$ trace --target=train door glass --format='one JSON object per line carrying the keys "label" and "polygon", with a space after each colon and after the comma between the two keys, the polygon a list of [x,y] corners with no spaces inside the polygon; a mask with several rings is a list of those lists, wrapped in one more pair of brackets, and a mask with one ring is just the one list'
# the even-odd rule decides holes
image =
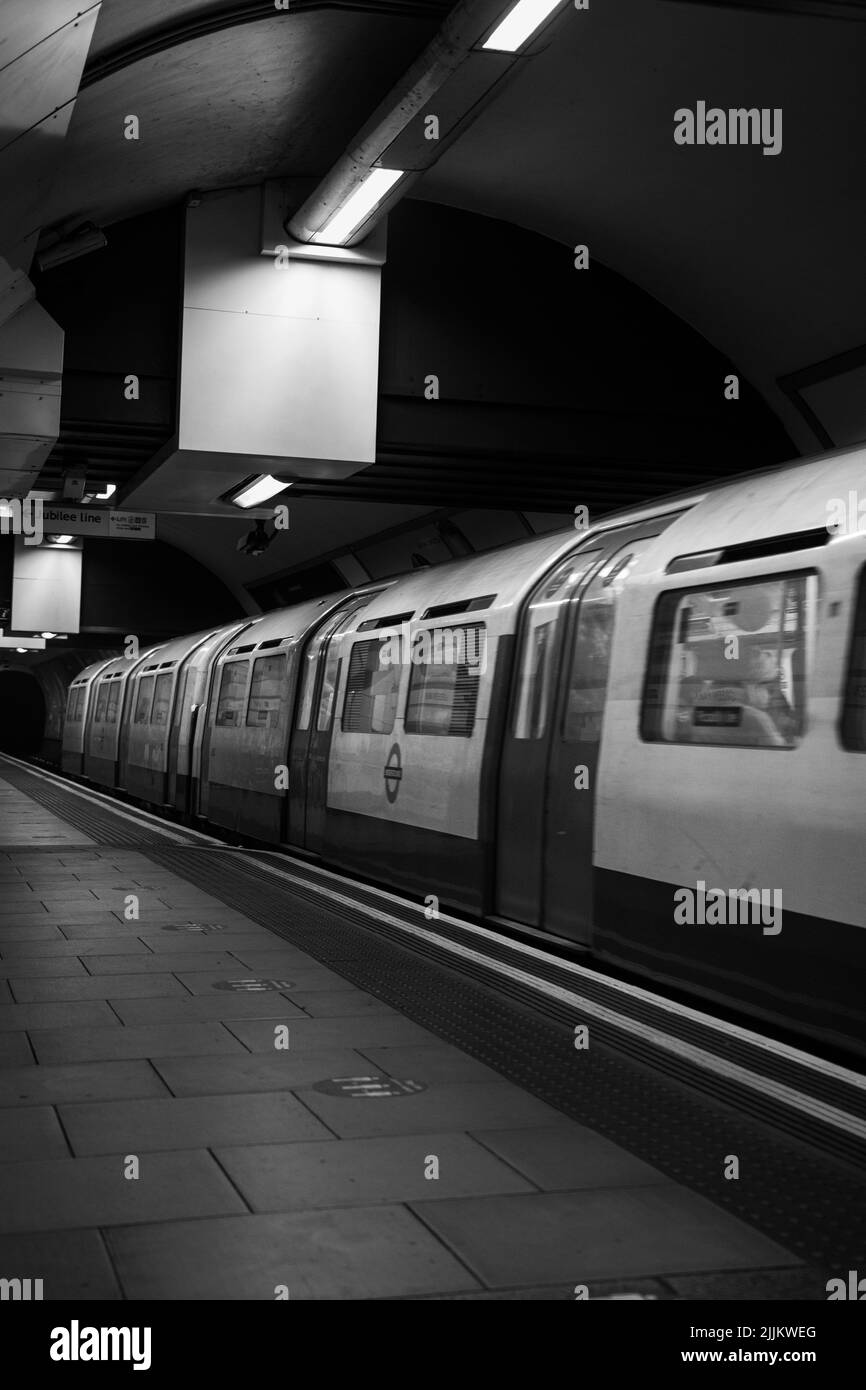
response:
{"label": "train door glass", "polygon": [[340,612],[336,623],[331,626],[320,649],[319,672],[310,724],[309,745],[307,758],[305,844],[308,849],[320,852],[324,844],[328,770],[335,703],[339,677],[341,643],[347,629],[369,600],[365,599]]}
{"label": "train door glass", "polygon": [[[308,844],[308,833],[314,836],[322,823],[324,802],[320,785],[321,757],[325,741],[330,745],[330,718],[326,729],[317,729],[316,725],[320,720],[323,689],[330,713],[327,691],[331,683],[330,701],[333,701],[333,682],[336,672],[326,658],[330,639],[347,619],[370,601],[372,593],[360,601],[356,599],[344,604],[328,618],[309,641],[303,660],[301,687],[295,724],[291,736],[289,766],[289,801],[287,837],[290,842],[301,845]],[[308,806],[311,823],[308,828]],[[320,804],[320,811],[313,809]]]}
{"label": "train door glass", "polygon": [[540,924],[542,893],[544,785],[559,666],[569,604],[601,557],[600,549],[573,552],[539,583],[525,607],[519,630],[510,720],[504,741],[499,780],[496,912],[526,924]]}
{"label": "train door glass", "polygon": [[550,932],[587,944],[591,941],[593,917],[593,844],[595,793],[617,599],[635,562],[656,537],[646,535],[628,541],[607,558],[579,595],[573,607],[548,748],[545,788],[543,870],[541,925]]}

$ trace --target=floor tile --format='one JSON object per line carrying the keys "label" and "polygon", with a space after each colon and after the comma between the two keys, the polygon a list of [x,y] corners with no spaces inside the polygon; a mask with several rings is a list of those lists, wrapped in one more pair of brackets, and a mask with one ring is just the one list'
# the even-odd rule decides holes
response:
{"label": "floor tile", "polygon": [[62,1031],[76,1027],[108,1025],[118,1028],[117,1019],[107,1004],[101,1001],[55,1002],[23,1003],[0,1006],[0,1032],[7,1030],[55,1029]]}
{"label": "floor tile", "polygon": [[244,1053],[243,1045],[217,1022],[199,1022],[137,1027],[121,1026],[30,1031],[30,1039],[39,1063],[45,1065],[132,1058],[194,1056],[201,1057]]}
{"label": "floor tile", "polygon": [[659,1171],[595,1132],[576,1123],[566,1121],[547,1129],[499,1131],[473,1131],[478,1139],[545,1190],[570,1190],[665,1183],[670,1180]]}
{"label": "floor tile", "polygon": [[98,1062],[84,1064],[3,1069],[0,1073],[0,1106],[41,1105],[76,1101],[158,1096],[166,1094],[166,1087],[149,1062],[135,1060]]}
{"label": "floor tile", "polygon": [[[255,970],[244,966],[234,958],[226,958],[216,969],[211,961],[204,970],[197,967],[205,964],[205,957],[200,957],[197,962],[185,955],[183,959],[183,965],[173,954],[170,959],[171,968],[188,990],[195,994],[211,994],[216,990],[221,991],[228,982],[239,984],[244,981],[275,980],[281,983],[285,989],[293,989],[299,972],[285,967],[277,971]],[[153,957],[160,961],[165,970],[169,957]]]}
{"label": "floor tile", "polygon": [[798,1263],[782,1248],[696,1194],[671,1184],[576,1193],[474,1198],[451,1202],[427,1202],[415,1208],[427,1223],[489,1286],[568,1281],[577,1284],[600,1278],[654,1275]]}
{"label": "floor tile", "polygon": [[503,1079],[501,1075],[457,1048],[444,1043],[433,1046],[379,1046],[360,1049],[375,1071],[398,1077],[417,1077],[428,1083],[473,1082],[478,1081],[497,1082]]}
{"label": "floor tile", "polygon": [[[291,1051],[325,1050],[345,1047],[362,1050],[365,1056],[371,1047],[410,1045],[440,1045],[439,1039],[416,1024],[395,1013],[384,1015],[368,1012],[355,1018],[298,1018],[289,1024],[289,1046]],[[226,1025],[251,1051],[267,1053],[274,1050],[273,1022],[265,1018],[232,1018]],[[261,995],[259,999],[281,999],[279,995]]]}
{"label": "floor tile", "polygon": [[[434,1085],[428,1090],[395,1098],[368,1100],[323,1094],[305,1087],[301,1089],[302,1100],[335,1132],[346,1138],[381,1135],[509,1128],[526,1125],[542,1126],[556,1123],[559,1113],[506,1081],[489,1083],[466,1083]],[[365,1068],[356,1065],[353,1071],[331,1072],[333,1076],[366,1074]],[[399,1078],[425,1082],[423,1069],[419,1067],[413,1076]]]}
{"label": "floor tile", "polygon": [[215,1154],[254,1212],[302,1210],[311,1208],[395,1203],[496,1193],[532,1192],[528,1182],[465,1135],[427,1134],[423,1135],[294,1144],[269,1144],[218,1149]]}
{"label": "floor tile", "polygon": [[173,973],[198,971],[201,965],[216,978],[232,978],[249,972],[239,971],[238,962],[231,957],[202,957],[180,952],[176,958],[173,954],[169,962],[168,957],[151,954],[126,956],[119,971],[118,958],[109,954],[87,956],[87,970],[94,975],[119,973],[164,972],[170,969]]}
{"label": "floor tile", "polygon": [[[226,931],[210,934],[185,932],[158,934],[149,929],[141,934],[141,938],[153,952],[170,955],[186,952],[239,953],[244,947],[244,943],[254,942],[258,944],[259,938],[254,935]],[[307,968],[316,964],[311,960]]]}
{"label": "floor tile", "polygon": [[269,1056],[249,1055],[241,1057],[156,1059],[153,1065],[175,1095],[201,1095],[222,1093],[296,1089],[335,1076],[359,1074],[367,1066],[356,1052],[346,1049],[327,1052],[298,1054],[290,1051]]}
{"label": "floor tile", "polygon": [[[231,1020],[261,1020],[269,1045],[254,1050],[274,1050],[274,1027],[277,1022],[284,1022],[294,1025],[296,1020],[308,1021],[304,1013],[278,993],[272,992],[235,994],[222,991],[207,995],[190,995],[184,991],[185,998],[111,1000],[112,1006],[125,1024],[154,1024],[166,1022],[189,1022],[198,1019]],[[231,1031],[246,1044],[246,1039],[232,1027]]]}
{"label": "floor tile", "polygon": [[[12,1277],[42,1278],[43,1301],[118,1301],[121,1295],[103,1240],[97,1230],[52,1232],[0,1236],[0,1268]],[[20,1272],[11,1276],[12,1271]]]}
{"label": "floor tile", "polygon": [[18,957],[11,961],[0,961],[0,978],[7,979],[15,977],[61,977],[86,976],[88,972],[83,964],[76,956],[54,958]]}
{"label": "floor tile", "polygon": [[359,1016],[367,1014],[390,1015],[398,1015],[396,1010],[375,996],[353,988],[347,983],[346,987],[340,991],[321,990],[309,991],[301,988],[289,992],[289,997],[313,1018],[334,1018]]}
{"label": "floor tile", "polygon": [[42,1159],[68,1157],[69,1149],[55,1111],[49,1106],[30,1106],[19,1109],[6,1109],[0,1112],[0,1162],[20,1162]]}
{"label": "floor tile", "polygon": [[365,1300],[474,1288],[477,1284],[457,1260],[405,1208],[392,1206],[181,1222],[111,1231],[106,1235],[127,1298],[186,1300],[274,1300],[276,1287],[286,1286],[290,1299]]}
{"label": "floor tile", "polygon": [[5,944],[0,951],[4,965],[26,957],[58,957],[87,956],[93,954],[113,955],[124,954],[147,954],[148,949],[142,941],[133,936],[119,936],[109,939],[92,940],[82,939],[73,941],[64,938],[59,940],[17,942]]}
{"label": "floor tile", "polygon": [[150,974],[143,972],[137,975],[119,974],[108,974],[96,977],[87,975],[56,978],[12,978],[10,985],[18,1002],[43,1001],[137,998],[173,997],[180,1001],[191,996],[172,974]]}
{"label": "floor tile", "polygon": [[0,1232],[52,1230],[213,1216],[243,1211],[245,1206],[210,1154],[201,1149],[170,1153],[154,1153],[140,1157],[140,1177],[128,1180],[123,1174],[126,1155],[98,1156],[5,1164],[0,1172]]}
{"label": "floor tile", "polygon": [[257,1094],[235,1094],[64,1105],[58,1110],[75,1154],[142,1152],[242,1144],[294,1145],[299,1141],[320,1139],[338,1143],[326,1128],[291,1093],[274,1091]]}
{"label": "floor tile", "polygon": [[[33,923],[28,925],[20,925],[16,927],[0,926],[0,954],[9,944],[21,942],[55,940],[60,941],[65,939],[62,933],[58,927],[46,921]],[[4,914],[0,922],[5,922],[6,918]],[[0,888],[0,897],[2,897],[2,888]]]}
{"label": "floor tile", "polygon": [[0,1067],[34,1065],[34,1058],[25,1031],[7,1031],[0,1033]]}

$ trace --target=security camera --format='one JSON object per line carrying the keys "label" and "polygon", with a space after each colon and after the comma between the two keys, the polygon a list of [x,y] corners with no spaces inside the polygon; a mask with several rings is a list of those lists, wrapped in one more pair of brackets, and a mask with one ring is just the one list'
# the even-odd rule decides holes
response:
{"label": "security camera", "polygon": [[276,533],[268,534],[265,521],[261,520],[255,523],[255,528],[237,542],[236,549],[240,552],[251,557],[257,557],[263,554],[271,543]]}

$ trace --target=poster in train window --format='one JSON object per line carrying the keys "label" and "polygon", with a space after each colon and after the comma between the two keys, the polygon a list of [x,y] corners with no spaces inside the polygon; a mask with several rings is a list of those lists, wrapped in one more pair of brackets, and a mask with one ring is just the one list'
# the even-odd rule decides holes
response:
{"label": "poster in train window", "polygon": [[660,603],[655,628],[650,672],[644,705],[643,736],[667,742],[789,749],[796,746],[806,729],[806,677],[813,639],[817,586],[815,575],[799,574],[708,586],[665,595]]}
{"label": "poster in train window", "polygon": [[96,722],[103,722],[105,718],[105,714],[108,698],[108,681],[102,681],[98,688],[96,705],[94,718]]}
{"label": "poster in train window", "polygon": [[107,683],[108,687],[107,702],[105,714],[105,722],[113,724],[117,722],[121,693],[123,681],[117,677]]}
{"label": "poster in train window", "polygon": [[[459,737],[472,737],[481,675],[486,666],[486,631],[482,624],[435,630],[431,633],[417,634],[412,647],[412,661],[404,727],[407,733]],[[425,646],[417,640],[424,635],[431,639]]]}
{"label": "poster in train window", "polygon": [[223,667],[216,716],[216,725],[220,727],[236,727],[242,724],[247,681],[248,661],[231,661]]}
{"label": "poster in train window", "polygon": [[256,658],[253,667],[249,703],[245,723],[252,727],[267,728],[276,727],[279,722],[282,702],[285,698],[287,662],[286,654]]}
{"label": "poster in train window", "polygon": [[342,718],[343,731],[388,734],[393,730],[402,669],[401,664],[383,659],[385,647],[389,645],[385,638],[354,642],[351,653]]}
{"label": "poster in train window", "polygon": [[149,720],[153,693],[154,679],[152,675],[142,677],[139,681],[136,696],[136,700],[133,720],[134,724],[146,724]]}
{"label": "poster in train window", "polygon": [[159,675],[156,680],[153,704],[150,721],[151,725],[165,725],[168,721],[172,681],[172,672],[167,672]]}

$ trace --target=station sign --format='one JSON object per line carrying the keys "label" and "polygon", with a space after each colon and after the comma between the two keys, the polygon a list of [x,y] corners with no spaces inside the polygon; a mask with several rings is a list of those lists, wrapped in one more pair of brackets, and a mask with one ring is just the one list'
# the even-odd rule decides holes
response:
{"label": "station sign", "polygon": [[44,503],[42,510],[42,526],[44,534],[64,533],[72,535],[93,536],[99,538],[121,538],[155,540],[155,513],[124,511],[84,506]]}

